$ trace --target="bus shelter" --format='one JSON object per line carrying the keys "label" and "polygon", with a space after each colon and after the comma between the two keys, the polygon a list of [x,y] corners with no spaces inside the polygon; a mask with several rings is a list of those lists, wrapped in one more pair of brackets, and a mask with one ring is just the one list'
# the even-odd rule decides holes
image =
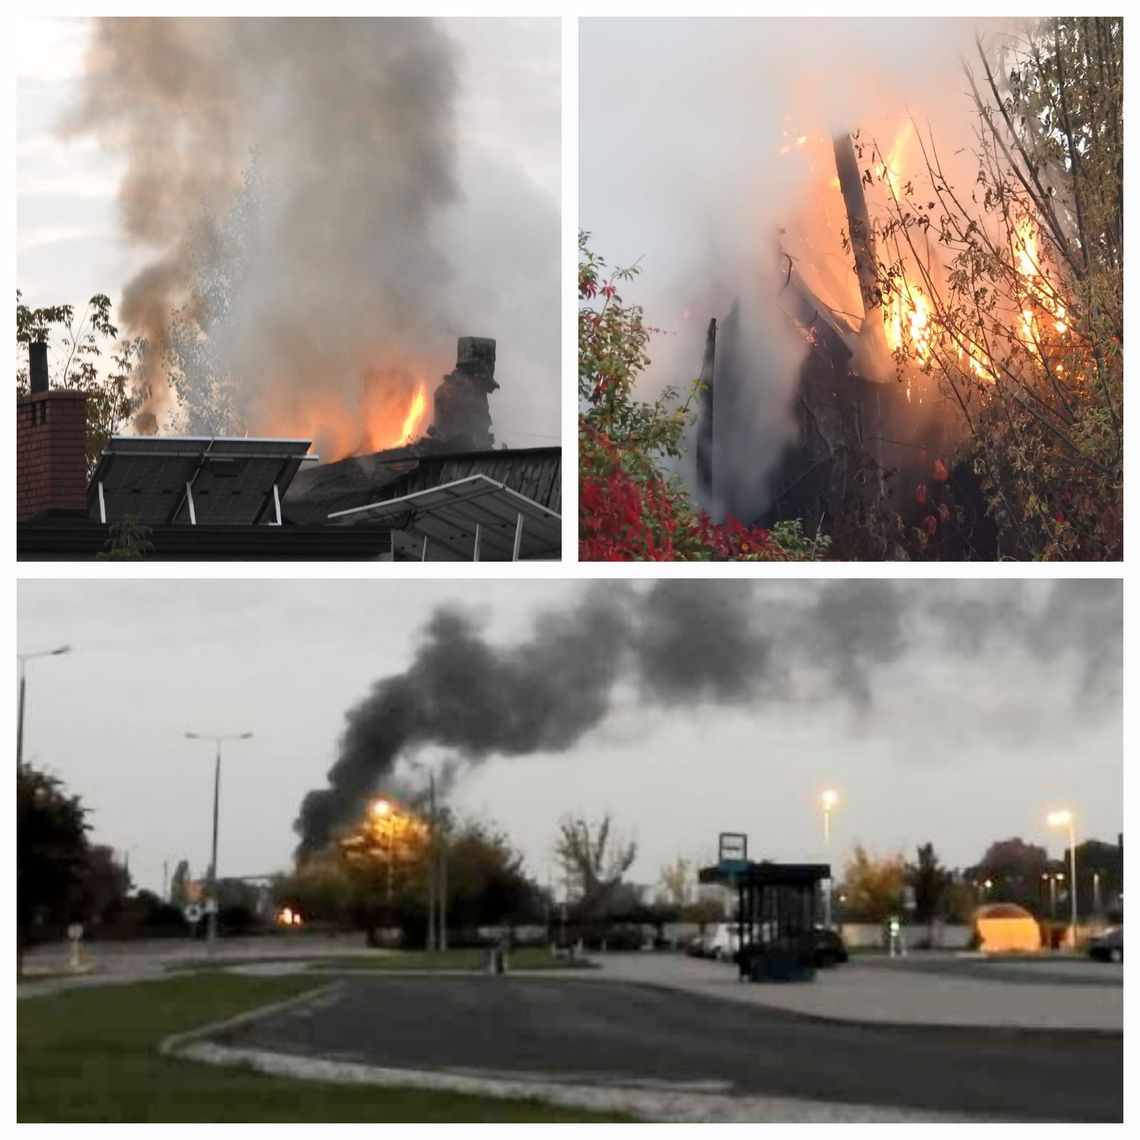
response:
{"label": "bus shelter", "polygon": [[819,912],[821,882],[830,878],[830,866],[826,864],[785,864],[769,862],[735,862],[732,866],[720,865],[700,870],[700,883],[720,884],[737,892],[738,965],[741,979],[749,981],[805,981],[813,979],[815,973],[816,917]]}

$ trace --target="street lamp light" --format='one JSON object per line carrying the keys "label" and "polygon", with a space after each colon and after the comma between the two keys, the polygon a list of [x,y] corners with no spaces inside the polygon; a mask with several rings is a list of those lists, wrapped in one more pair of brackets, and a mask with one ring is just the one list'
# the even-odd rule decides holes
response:
{"label": "street lamp light", "polygon": [[251,731],[238,734],[222,735],[199,734],[192,732],[184,732],[185,738],[192,740],[206,740],[215,742],[215,775],[213,804],[211,856],[208,879],[209,902],[207,934],[209,951],[214,950],[217,938],[217,857],[219,810],[221,761],[221,748],[223,741],[250,739],[254,735]]}
{"label": "street lamp light", "polygon": [[[830,819],[831,813],[837,806],[839,802],[839,795],[834,789],[826,789],[821,796],[821,804],[823,816],[823,830],[825,858],[829,857],[830,829]],[[829,876],[824,897],[824,927],[830,930],[832,923],[832,889],[833,879]]]}
{"label": "street lamp light", "polygon": [[17,761],[18,769],[23,763],[24,718],[26,694],[26,662],[33,659],[50,656],[64,655],[71,651],[71,646],[65,645],[52,650],[21,654],[17,653],[19,665],[18,710],[17,739]]}
{"label": "street lamp light", "polygon": [[1073,813],[1068,808],[1047,813],[1046,822],[1051,827],[1062,827],[1068,830],[1070,863],[1069,886],[1071,908],[1071,946],[1075,949],[1076,945],[1078,916],[1077,911],[1077,884],[1075,842],[1075,825]]}

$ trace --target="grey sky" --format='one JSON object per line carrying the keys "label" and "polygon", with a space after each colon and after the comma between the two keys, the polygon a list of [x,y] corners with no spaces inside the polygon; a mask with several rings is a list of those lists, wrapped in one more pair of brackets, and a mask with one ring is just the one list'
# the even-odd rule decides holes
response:
{"label": "grey sky", "polygon": [[[793,659],[797,645],[815,645],[824,632],[800,620],[825,587],[816,581],[719,582],[729,592],[751,588],[761,633],[792,616],[776,639],[775,681],[736,703],[648,702],[630,676],[617,679],[611,713],[563,753],[489,758],[461,776],[452,794],[456,807],[500,823],[525,855],[530,872],[545,879],[555,826],[562,813],[613,814],[618,827],[642,845],[633,876],[649,883],[675,855],[710,859],[719,830],[747,830],[755,854],[784,860],[820,856],[819,792],[830,784],[844,797],[834,822],[832,857],[838,864],[858,839],[877,852],[907,851],[930,839],[945,860],[957,866],[978,859],[988,841],[1017,835],[1060,852],[1064,838],[1044,827],[1045,810],[1063,804],[1075,810],[1081,834],[1113,839],[1123,826],[1119,582],[1092,582],[1059,604],[1052,583],[918,581],[900,586],[901,639],[859,658],[870,699],[865,705],[844,695],[826,643],[818,655]],[[364,697],[373,681],[408,667],[422,626],[440,602],[461,603],[482,613],[489,641],[506,646],[529,637],[539,610],[580,606],[585,584],[536,581],[22,581],[18,589],[20,652],[72,644],[72,655],[30,662],[25,757],[56,772],[94,811],[95,838],[130,853],[132,871],[143,885],[159,886],[163,861],[186,857],[200,871],[208,858],[212,757],[209,745],[185,741],[182,732],[256,732],[253,741],[230,744],[225,755],[219,866],[222,873],[262,873],[287,866],[297,838],[291,829],[304,792],[323,785],[348,710]],[[976,605],[999,592],[1029,616],[1015,636]],[[862,608],[833,622],[861,639],[882,620]],[[713,583],[689,581],[672,588],[706,593]],[[677,675],[690,667],[681,653]]]}
{"label": "grey sky", "polygon": [[[461,199],[442,221],[453,272],[448,287],[460,333],[497,336],[501,389],[492,406],[498,441],[524,447],[559,439],[560,249],[560,22],[548,19],[443,19],[442,24],[457,50],[458,79],[456,160]],[[123,155],[106,153],[89,134],[64,139],[55,131],[65,110],[76,101],[92,27],[89,20],[36,18],[17,22],[17,281],[30,305],[81,303],[95,292],[107,292],[118,305],[125,282],[147,261],[146,251],[129,247],[122,238],[116,195],[126,163]]]}

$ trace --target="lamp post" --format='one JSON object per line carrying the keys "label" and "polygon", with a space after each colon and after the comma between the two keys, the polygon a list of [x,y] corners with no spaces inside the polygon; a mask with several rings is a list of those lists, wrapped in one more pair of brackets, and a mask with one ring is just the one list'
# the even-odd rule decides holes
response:
{"label": "lamp post", "polygon": [[232,740],[244,740],[253,737],[251,730],[240,734],[220,735],[201,734],[185,731],[185,738],[192,740],[206,740],[215,742],[215,771],[212,822],[211,856],[208,879],[209,902],[207,927],[208,949],[212,952],[216,945],[217,935],[217,856],[222,742]]}
{"label": "lamp post", "polygon": [[[825,859],[828,859],[829,867],[830,821],[831,812],[837,807],[839,800],[838,792],[828,788],[821,794],[821,804],[823,816],[823,834]],[[832,879],[829,874],[824,896],[824,927],[830,930],[832,923]]]}
{"label": "lamp post", "polygon": [[[434,770],[418,760],[411,760],[409,766],[418,771],[427,773],[429,797],[429,838],[427,856],[428,929],[427,934],[427,950],[437,949],[437,929],[439,949],[446,945],[445,927],[446,903],[440,866],[442,855],[442,846],[439,842],[439,837]],[[438,926],[436,911],[438,903]]]}
{"label": "lamp post", "polygon": [[1072,948],[1076,948],[1078,914],[1077,909],[1077,884],[1075,842],[1075,825],[1073,813],[1068,808],[1049,812],[1045,820],[1049,826],[1068,828],[1070,865],[1069,872],[1069,885],[1071,920],[1070,940]]}
{"label": "lamp post", "polygon": [[379,825],[382,820],[387,841],[387,849],[386,900],[390,910],[393,893],[393,837],[391,817],[393,809],[391,801],[381,798],[372,802],[369,810],[372,817]]}
{"label": "lamp post", "polygon": [[22,766],[23,759],[24,720],[26,697],[26,662],[41,657],[64,655],[71,651],[71,646],[65,645],[52,650],[21,654],[17,653],[19,666],[18,707],[17,738],[17,762],[18,768]]}

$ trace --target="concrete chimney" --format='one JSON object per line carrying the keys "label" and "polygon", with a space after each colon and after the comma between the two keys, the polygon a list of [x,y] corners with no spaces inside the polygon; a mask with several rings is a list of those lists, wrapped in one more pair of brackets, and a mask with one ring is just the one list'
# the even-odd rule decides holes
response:
{"label": "concrete chimney", "polygon": [[29,347],[30,394],[17,400],[17,522],[47,510],[66,510],[87,513],[86,419],[86,393],[48,388],[46,345],[32,343]]}

